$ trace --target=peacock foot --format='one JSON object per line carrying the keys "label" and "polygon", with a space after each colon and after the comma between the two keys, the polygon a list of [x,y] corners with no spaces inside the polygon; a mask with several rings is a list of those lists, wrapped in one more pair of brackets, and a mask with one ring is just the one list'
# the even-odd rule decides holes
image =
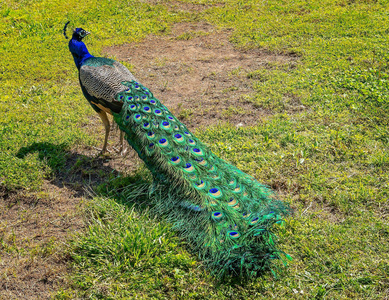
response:
{"label": "peacock foot", "polygon": [[94,149],[99,151],[96,156],[96,157],[103,156],[108,156],[110,155],[112,151],[111,151],[106,148],[104,149],[96,147],[93,146]]}

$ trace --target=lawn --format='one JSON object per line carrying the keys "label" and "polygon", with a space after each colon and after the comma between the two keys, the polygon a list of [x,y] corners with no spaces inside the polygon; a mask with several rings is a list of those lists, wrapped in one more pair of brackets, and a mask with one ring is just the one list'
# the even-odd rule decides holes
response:
{"label": "lawn", "polygon": [[[84,1],[5,1],[0,4],[1,59],[0,70],[0,260],[0,297],[16,299],[22,295],[9,287],[23,279],[12,261],[19,259],[42,262],[55,258],[66,270],[48,285],[38,275],[37,282],[50,293],[31,294],[30,298],[153,299],[248,299],[253,297],[268,299],[388,299],[389,291],[389,151],[389,43],[388,39],[389,3],[383,0],[241,1],[230,0],[208,1],[199,0],[153,1],[88,0]],[[143,42],[151,37],[179,44],[194,39],[206,40],[210,34],[202,30],[188,30],[171,39],[175,26],[180,23],[205,24],[221,35],[228,32],[226,43],[231,43],[237,53],[256,53],[273,59],[251,70],[243,63],[225,76],[240,83],[222,90],[226,98],[244,84],[249,86],[233,106],[220,105],[219,120],[192,126],[196,135],[218,155],[277,191],[279,198],[291,205],[295,212],[277,232],[280,248],[294,258],[286,267],[280,262],[274,262],[281,268],[277,278],[270,272],[258,278],[217,280],[164,220],[152,214],[145,203],[128,203],[119,190],[126,184],[149,178],[148,172],[139,161],[127,166],[126,161],[137,161],[131,156],[109,165],[108,159],[94,158],[103,139],[102,124],[82,95],[75,66],[62,33],[66,20],[93,33],[86,41],[89,51],[96,56],[122,57],[112,49],[124,45],[144,45],[144,53],[153,53],[153,44]],[[33,215],[39,216],[39,201],[50,202],[55,211],[56,195],[62,194],[61,203],[67,203],[64,181],[76,191],[90,191],[77,196],[80,200],[67,213],[69,224],[74,217],[80,224],[76,233],[70,231],[60,237],[51,237],[45,226],[33,228],[48,237],[36,246],[37,234],[28,238],[14,233],[16,224],[29,229]],[[152,71],[140,64],[124,62],[137,76],[160,70],[172,62],[157,57]],[[193,106],[185,111],[185,100],[175,108],[185,122],[196,124],[197,118],[205,118]],[[246,126],[238,126],[228,118],[247,118],[251,109],[262,114]],[[163,76],[151,74],[149,80],[169,87]],[[26,199],[35,199],[36,206],[19,206]],[[6,217],[14,209],[16,222]],[[186,67],[186,72],[195,74],[197,69]],[[210,50],[215,41],[208,39]]]}

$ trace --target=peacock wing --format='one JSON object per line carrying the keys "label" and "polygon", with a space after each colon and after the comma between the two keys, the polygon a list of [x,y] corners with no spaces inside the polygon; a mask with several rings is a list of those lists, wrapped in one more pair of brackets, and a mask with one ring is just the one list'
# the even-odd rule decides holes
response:
{"label": "peacock wing", "polygon": [[90,58],[80,68],[79,76],[81,85],[94,100],[103,106],[115,111],[120,111],[122,104],[115,99],[115,95],[126,90],[128,88],[121,82],[134,80],[134,77],[129,70],[119,63],[115,62],[114,60],[103,58]]}
{"label": "peacock wing", "polygon": [[132,80],[137,81],[133,74],[123,65],[118,62],[114,61],[113,64],[113,66],[116,70],[118,74],[122,74],[121,75],[125,82],[126,81],[130,81]]}

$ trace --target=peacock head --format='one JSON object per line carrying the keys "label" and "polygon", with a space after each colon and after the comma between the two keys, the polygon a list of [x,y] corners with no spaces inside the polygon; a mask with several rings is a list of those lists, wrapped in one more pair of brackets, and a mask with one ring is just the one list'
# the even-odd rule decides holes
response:
{"label": "peacock head", "polygon": [[[72,54],[73,57],[77,68],[79,69],[86,60],[93,57],[88,51],[88,50],[82,39],[90,33],[85,30],[81,28],[77,28],[75,29],[74,29],[72,37],[69,41],[69,49]],[[66,29],[68,25],[70,22],[68,21],[65,25],[63,30],[63,34],[67,40],[68,38],[66,34]]]}
{"label": "peacock head", "polygon": [[[79,41],[80,41],[86,36],[90,34],[90,32],[88,32],[85,30],[81,28],[75,28],[73,32],[72,39]],[[67,21],[63,29],[63,33],[66,39],[68,39],[66,32],[67,26],[69,25],[70,21]]]}
{"label": "peacock head", "polygon": [[76,39],[76,40],[80,41],[85,37],[91,33],[81,28],[75,28],[73,32],[72,39]]}

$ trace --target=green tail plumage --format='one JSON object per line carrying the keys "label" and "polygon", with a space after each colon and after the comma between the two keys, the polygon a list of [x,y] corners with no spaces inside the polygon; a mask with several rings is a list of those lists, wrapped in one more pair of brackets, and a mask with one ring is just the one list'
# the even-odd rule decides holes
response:
{"label": "green tail plumage", "polygon": [[282,218],[290,213],[290,209],[280,201],[274,198],[273,192],[250,176],[216,156],[202,143],[175,117],[168,110],[149,90],[137,82],[123,82],[129,89],[116,95],[116,100],[124,103],[121,112],[114,115],[114,119],[125,133],[128,141],[153,174],[154,182],[144,190],[154,205],[157,212],[167,218],[184,238],[188,240],[200,257],[212,271],[220,275],[232,274],[252,276],[270,268],[271,260],[279,258],[289,257],[275,247],[275,235],[271,232],[274,223],[282,223]]}

